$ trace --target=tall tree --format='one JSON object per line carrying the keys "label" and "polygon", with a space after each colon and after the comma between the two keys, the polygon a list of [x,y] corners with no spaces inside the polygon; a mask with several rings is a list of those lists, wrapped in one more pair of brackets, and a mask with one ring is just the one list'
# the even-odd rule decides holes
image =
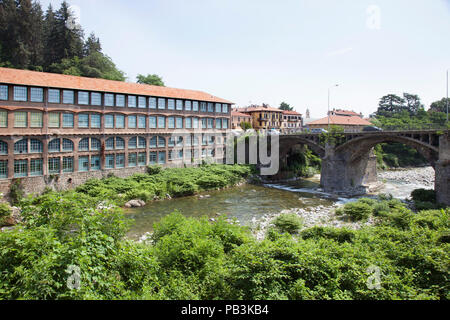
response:
{"label": "tall tree", "polygon": [[380,99],[378,111],[377,109],[377,115],[381,116],[385,116],[394,113],[400,112],[403,110],[405,101],[404,99],[394,94],[389,94],[385,96],[384,96]]}
{"label": "tall tree", "polygon": [[404,96],[405,104],[405,108],[409,113],[413,115],[417,115],[419,111],[424,109],[424,105],[422,104],[419,96],[414,94],[404,93],[403,96]]}
{"label": "tall tree", "polygon": [[83,51],[84,56],[88,56],[95,52],[99,53],[102,52],[102,47],[100,41],[101,40],[97,37],[92,32],[84,44]]}
{"label": "tall tree", "polygon": [[288,111],[293,111],[293,107],[291,107],[288,103],[284,102],[283,101],[280,105],[279,109],[281,110]]}
{"label": "tall tree", "polygon": [[430,106],[429,112],[441,112],[446,113],[447,111],[447,102],[450,110],[450,98],[442,98],[441,100],[433,102]]}
{"label": "tall tree", "polygon": [[155,74],[149,74],[146,76],[139,74],[138,73],[137,79],[137,83],[142,84],[146,84],[158,86],[165,86],[165,85],[161,77]]}

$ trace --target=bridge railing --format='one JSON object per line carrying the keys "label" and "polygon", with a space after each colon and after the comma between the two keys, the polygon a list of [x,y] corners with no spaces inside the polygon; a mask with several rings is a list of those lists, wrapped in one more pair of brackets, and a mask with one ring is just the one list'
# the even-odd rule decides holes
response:
{"label": "bridge railing", "polygon": [[384,131],[412,131],[433,130],[448,130],[450,129],[450,125],[431,123],[433,124],[409,124],[394,126],[383,126],[380,128]]}

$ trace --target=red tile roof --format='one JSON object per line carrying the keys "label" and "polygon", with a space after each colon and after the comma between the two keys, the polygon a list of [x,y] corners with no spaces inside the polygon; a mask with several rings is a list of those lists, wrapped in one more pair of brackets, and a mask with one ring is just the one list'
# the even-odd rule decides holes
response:
{"label": "red tile roof", "polygon": [[283,114],[286,115],[297,115],[301,116],[301,114],[295,111],[283,111]]}
{"label": "red tile roof", "polygon": [[237,110],[240,112],[258,112],[262,111],[271,112],[282,112],[282,110],[270,107],[258,106],[249,106],[251,107],[241,108]]}
{"label": "red tile roof", "polygon": [[235,117],[233,116],[242,117],[247,117],[251,118],[251,116],[250,115],[235,111],[232,111],[232,116]]}
{"label": "red tile roof", "polygon": [[340,110],[333,110],[333,112],[337,115],[357,116],[361,116],[361,114],[359,114],[353,111],[344,110],[338,109]]}
{"label": "red tile roof", "polygon": [[195,100],[233,104],[232,102],[209,94],[201,91],[155,86],[150,85],[100,79],[48,73],[25,70],[12,69],[8,68],[0,68],[0,83],[19,85],[46,87],[104,92],[137,95],[142,95],[159,97],[172,98]]}
{"label": "red tile roof", "polygon": [[[330,116],[330,121],[329,123],[332,125],[351,125],[364,126],[368,126],[372,125],[371,123],[363,119],[358,116]],[[324,125],[328,124],[328,118],[329,117],[326,117],[321,119],[308,123],[308,125]]]}

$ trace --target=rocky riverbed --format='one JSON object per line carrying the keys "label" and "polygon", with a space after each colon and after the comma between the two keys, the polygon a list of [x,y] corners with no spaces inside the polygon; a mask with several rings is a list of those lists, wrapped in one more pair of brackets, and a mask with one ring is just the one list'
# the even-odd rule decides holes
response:
{"label": "rocky riverbed", "polygon": [[336,215],[335,210],[342,205],[340,204],[335,204],[331,206],[321,206],[305,208],[295,208],[287,210],[284,210],[278,213],[268,214],[264,215],[261,219],[253,219],[251,228],[252,233],[257,240],[263,240],[268,229],[273,225],[272,223],[275,218],[283,214],[295,214],[302,219],[302,230],[316,226],[326,227],[345,228],[356,230],[364,226],[372,225],[375,223],[375,219],[371,217],[365,222],[357,222],[347,221],[344,217]]}
{"label": "rocky riverbed", "polygon": [[406,169],[400,169],[384,171],[378,172],[378,180],[394,180],[398,182],[406,183],[416,185],[421,185],[426,187],[433,188],[434,187],[435,175],[434,169],[430,166],[431,167],[426,167]]}

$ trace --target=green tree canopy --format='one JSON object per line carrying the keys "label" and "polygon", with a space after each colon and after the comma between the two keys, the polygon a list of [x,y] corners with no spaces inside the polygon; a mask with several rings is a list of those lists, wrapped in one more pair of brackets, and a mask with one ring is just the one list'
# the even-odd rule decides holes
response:
{"label": "green tree canopy", "polygon": [[279,109],[281,110],[288,111],[293,111],[294,108],[289,105],[288,103],[284,102],[283,101],[280,105]]}
{"label": "green tree canopy", "polygon": [[429,112],[442,112],[446,113],[447,111],[447,102],[449,106],[450,109],[450,98],[442,98],[441,100],[433,102],[430,106]]}
{"label": "green tree canopy", "polygon": [[147,76],[140,74],[138,74],[137,79],[137,83],[141,84],[145,84],[159,86],[165,86],[165,85],[161,77],[155,74],[148,74]]}

